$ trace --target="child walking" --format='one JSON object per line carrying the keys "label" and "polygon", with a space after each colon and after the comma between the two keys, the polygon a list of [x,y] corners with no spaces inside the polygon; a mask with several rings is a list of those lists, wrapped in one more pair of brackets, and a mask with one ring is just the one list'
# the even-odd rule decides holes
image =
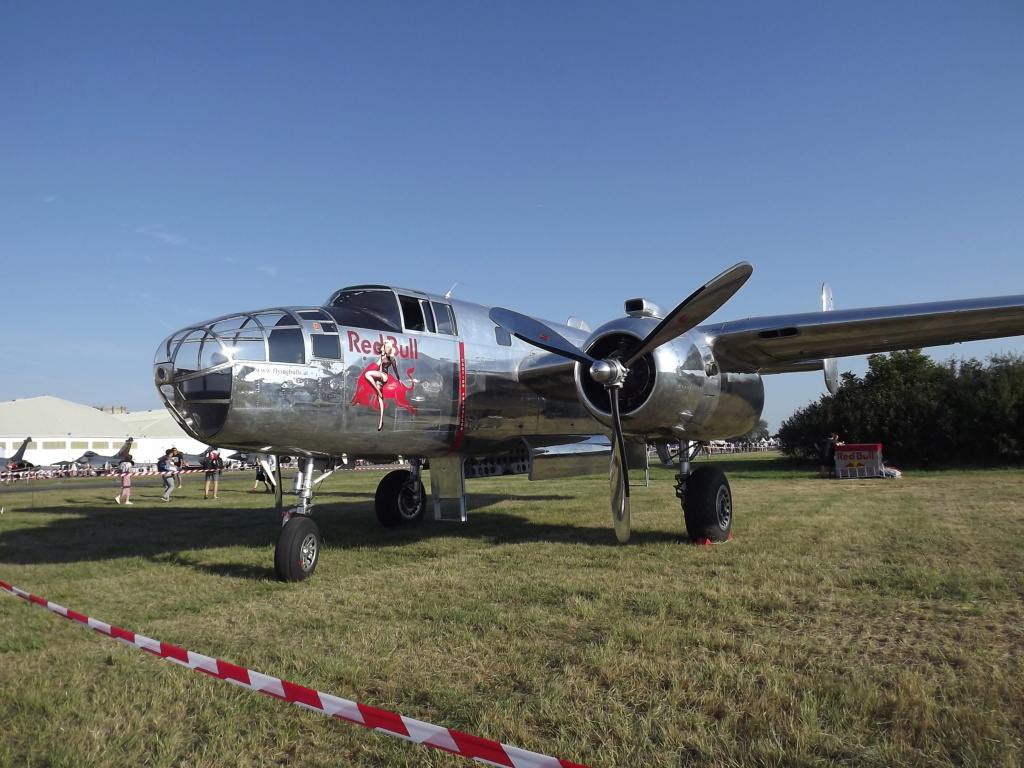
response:
{"label": "child walking", "polygon": [[131,487],[131,474],[133,470],[134,461],[132,456],[128,453],[118,466],[118,471],[121,475],[121,493],[115,498],[115,502],[119,504],[123,501],[127,506],[134,503],[130,501]]}

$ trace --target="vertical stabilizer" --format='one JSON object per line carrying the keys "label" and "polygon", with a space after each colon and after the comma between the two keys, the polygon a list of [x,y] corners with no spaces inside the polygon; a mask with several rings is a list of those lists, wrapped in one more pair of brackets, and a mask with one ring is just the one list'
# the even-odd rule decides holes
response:
{"label": "vertical stabilizer", "polygon": [[27,448],[32,439],[31,437],[27,437],[19,448],[9,460],[9,464],[17,464],[22,461]]}

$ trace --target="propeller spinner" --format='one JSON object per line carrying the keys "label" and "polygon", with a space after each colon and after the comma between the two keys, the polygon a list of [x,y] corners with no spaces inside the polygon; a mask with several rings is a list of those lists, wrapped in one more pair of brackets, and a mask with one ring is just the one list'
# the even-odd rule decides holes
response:
{"label": "propeller spinner", "polygon": [[629,540],[631,527],[628,472],[625,444],[619,406],[619,393],[631,369],[639,360],[659,346],[669,342],[703,322],[732,297],[752,274],[753,268],[749,263],[741,262],[726,270],[692,293],[661,321],[624,360],[617,356],[604,359],[596,359],[577,347],[547,325],[526,315],[502,308],[492,308],[489,314],[491,320],[518,338],[532,345],[586,365],[591,378],[605,387],[609,394],[613,432],[610,484],[612,513],[617,538],[621,543]]}

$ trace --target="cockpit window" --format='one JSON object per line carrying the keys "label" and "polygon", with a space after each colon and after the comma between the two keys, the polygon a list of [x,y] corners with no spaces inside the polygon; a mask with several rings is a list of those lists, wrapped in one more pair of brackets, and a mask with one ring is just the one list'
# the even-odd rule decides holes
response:
{"label": "cockpit window", "polygon": [[225,344],[233,360],[238,361],[265,361],[267,358],[263,333],[259,325],[254,318],[244,316],[241,323],[232,322],[222,330],[220,323],[214,325],[213,330],[218,333]]}
{"label": "cockpit window", "polygon": [[209,333],[203,341],[200,357],[200,368],[204,369],[228,363],[228,359],[221,345],[213,335]]}
{"label": "cockpit window", "polygon": [[[273,323],[273,327],[268,336],[269,360],[273,362],[286,363],[305,363],[305,346],[302,330],[297,325],[296,319],[288,313],[281,312]],[[268,321],[274,318],[267,315],[256,317],[265,325],[271,325]]]}
{"label": "cockpit window", "polygon": [[174,357],[176,371],[184,373],[195,371],[200,368],[200,359],[201,345],[207,334],[204,329],[194,329],[183,339]]}
{"label": "cockpit window", "polygon": [[[219,319],[210,324],[208,328],[212,335],[204,341],[201,354],[201,363],[204,368],[231,360],[238,361],[265,361],[267,357],[263,330],[259,322],[252,315],[244,314]],[[265,322],[269,316],[275,323],[281,317],[279,312],[264,316]],[[216,339],[220,341],[218,345]]]}
{"label": "cockpit window", "polygon": [[317,334],[315,333],[310,335],[312,346],[312,354],[316,357],[330,359],[341,359],[339,340],[338,334]]}
{"label": "cockpit window", "polygon": [[451,305],[435,302],[431,302],[437,323],[437,332],[442,334],[455,335],[457,334],[454,316]]}
{"label": "cockpit window", "polygon": [[429,301],[421,298],[420,304],[427,330],[432,333],[436,332],[434,317]]}
{"label": "cockpit window", "polygon": [[417,298],[406,296],[399,296],[404,322],[405,329],[409,331],[422,331],[426,330],[426,326],[425,317],[422,305]]}
{"label": "cockpit window", "polygon": [[375,330],[399,332],[403,329],[397,300],[393,292],[387,289],[352,289],[339,291],[331,300],[326,310],[340,325]]}
{"label": "cockpit window", "polygon": [[168,337],[159,347],[155,356],[154,363],[156,364],[173,359],[173,353],[183,332],[178,332]]}

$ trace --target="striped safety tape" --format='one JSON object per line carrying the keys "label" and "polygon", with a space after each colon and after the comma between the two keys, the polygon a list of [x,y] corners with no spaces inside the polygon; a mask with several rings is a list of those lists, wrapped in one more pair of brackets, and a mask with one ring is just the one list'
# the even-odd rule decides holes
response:
{"label": "striped safety tape", "polygon": [[[161,472],[153,471],[149,472],[145,471],[126,473],[106,473],[97,477],[120,477],[126,474],[129,474],[134,477],[138,476],[204,473],[210,471],[221,471],[219,470],[189,469],[187,470],[177,470],[165,472]],[[335,470],[336,473],[341,472],[366,471],[381,471],[405,468],[409,464],[390,464],[388,465],[370,465],[344,468]],[[224,472],[250,472],[253,470],[234,470],[224,469]]]}
{"label": "striped safety tape", "polygon": [[[163,472],[153,471],[143,471],[124,473],[105,473],[97,475],[78,474],[72,475],[49,472],[24,472],[0,473],[0,479],[9,480],[15,480],[65,478],[71,477],[78,478],[104,478],[121,477],[125,475],[138,476],[184,474],[203,473],[208,470],[199,469],[193,470],[179,470]],[[226,472],[231,470],[223,470]]]}
{"label": "striped safety tape", "polygon": [[[65,474],[56,473],[51,471],[35,472],[24,471],[0,473],[0,481],[45,479],[71,477],[93,477],[110,478],[121,477],[127,474],[133,476],[149,476],[179,474],[196,474],[220,470],[188,469],[162,472],[156,471],[137,471],[129,473],[120,473],[112,472],[99,475]],[[348,467],[334,470],[336,473],[343,472],[368,471],[386,471],[407,467],[409,463],[401,463],[397,464],[371,465]],[[251,469],[232,469],[224,468],[222,472],[251,472]]]}
{"label": "striped safety tape", "polygon": [[111,638],[180,665],[253,691],[286,701],[301,707],[372,729],[391,736],[458,755],[479,762],[505,768],[587,768],[580,764],[543,755],[402,716],[327,694],[136,634],[69,610],[0,581],[1,589]]}
{"label": "striped safety tape", "polygon": [[[195,474],[204,473],[208,471],[215,472],[220,470],[187,469],[185,470],[178,470],[159,472],[161,471],[144,471],[124,473],[117,473],[113,472],[100,475],[97,477],[120,477],[125,475],[129,475],[134,477],[139,476],[170,475]],[[226,472],[231,470],[222,470]]]}

